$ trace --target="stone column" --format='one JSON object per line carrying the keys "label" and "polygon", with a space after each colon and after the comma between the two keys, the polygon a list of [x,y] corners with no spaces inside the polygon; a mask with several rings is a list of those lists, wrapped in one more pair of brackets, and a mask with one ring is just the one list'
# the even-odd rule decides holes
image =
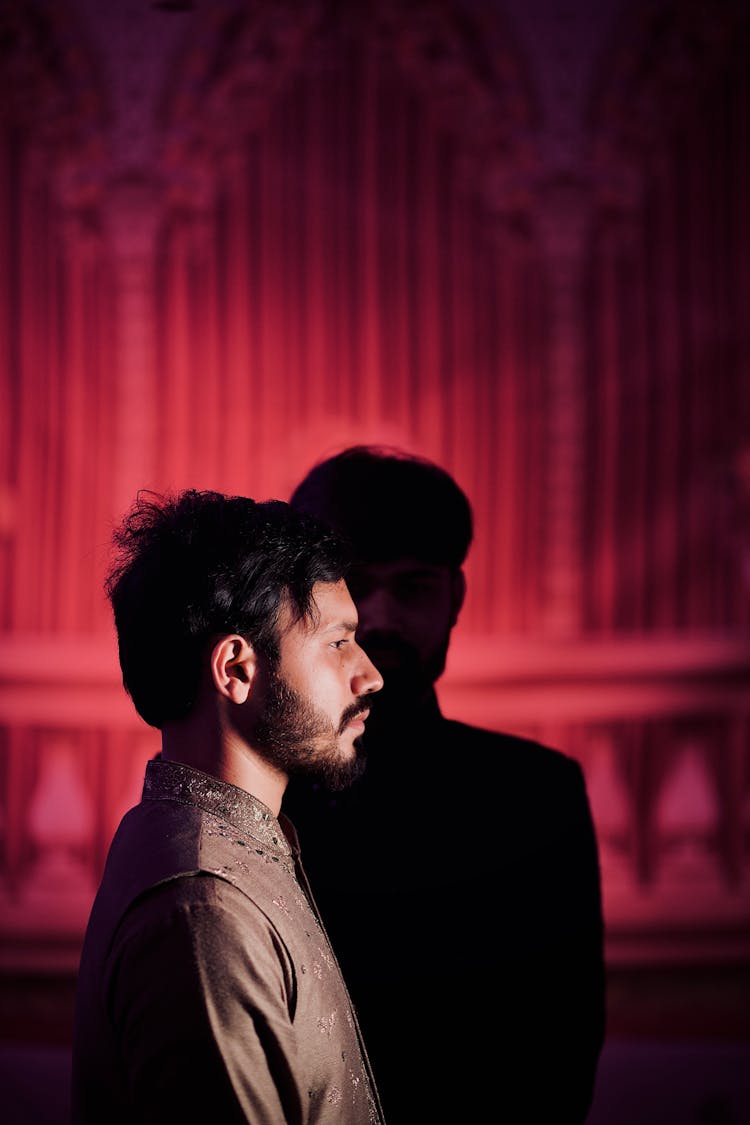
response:
{"label": "stone column", "polygon": [[550,342],[548,397],[548,433],[546,497],[546,543],[543,598],[545,625],[550,634],[573,635],[580,631],[582,604],[582,569],[581,546],[584,457],[583,365],[584,349],[583,269],[590,214],[589,197],[583,180],[567,177],[543,183],[538,206],[537,224],[548,268],[549,288]]}
{"label": "stone column", "polygon": [[112,388],[116,425],[116,446],[113,491],[113,511],[117,516],[129,507],[138,489],[154,485],[156,418],[156,319],[154,281],[156,242],[162,215],[157,185],[145,178],[132,177],[120,181],[107,192],[104,221],[115,270],[116,312],[116,333],[112,355]]}

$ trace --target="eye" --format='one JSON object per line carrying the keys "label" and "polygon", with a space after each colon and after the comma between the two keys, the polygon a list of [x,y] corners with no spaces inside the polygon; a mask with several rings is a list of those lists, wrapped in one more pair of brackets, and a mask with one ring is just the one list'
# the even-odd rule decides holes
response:
{"label": "eye", "polygon": [[344,646],[349,644],[349,638],[343,638],[331,643],[333,648],[339,650]]}

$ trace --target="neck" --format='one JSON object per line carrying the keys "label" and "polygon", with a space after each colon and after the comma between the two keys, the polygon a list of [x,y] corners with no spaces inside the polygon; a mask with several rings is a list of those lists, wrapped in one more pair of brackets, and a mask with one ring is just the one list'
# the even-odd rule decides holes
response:
{"label": "neck", "polygon": [[282,799],[288,779],[286,774],[269,765],[261,755],[239,737],[236,732],[214,717],[194,711],[188,718],[165,723],[162,732],[162,757],[191,767],[243,789],[265,804],[275,816],[279,815]]}

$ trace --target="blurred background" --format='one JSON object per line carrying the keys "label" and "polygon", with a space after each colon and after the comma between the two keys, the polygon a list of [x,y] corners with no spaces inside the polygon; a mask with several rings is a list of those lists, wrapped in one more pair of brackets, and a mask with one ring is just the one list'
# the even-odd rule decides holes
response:
{"label": "blurred background", "polygon": [[431,457],[452,472],[475,506],[476,536],[467,567],[469,593],[439,692],[446,715],[539,738],[577,758],[584,768],[599,837],[607,937],[609,1022],[591,1125],[750,1122],[750,7],[746,0],[153,0],[0,0],[0,1088],[9,1123],[63,1122],[76,966],[86,919],[116,822],[139,797],[144,763],[159,745],[123,693],[103,586],[112,528],[139,489],[208,488],[284,499],[312,463],[351,442],[382,441]]}

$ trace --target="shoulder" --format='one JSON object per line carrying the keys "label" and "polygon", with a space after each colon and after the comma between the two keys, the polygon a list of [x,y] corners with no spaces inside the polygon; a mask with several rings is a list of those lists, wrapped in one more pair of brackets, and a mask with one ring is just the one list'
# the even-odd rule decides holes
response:
{"label": "shoulder", "polygon": [[125,816],[113,840],[107,860],[104,881],[117,887],[122,898],[132,898],[154,886],[178,877],[199,874],[220,876],[244,889],[252,886],[256,894],[273,888],[281,870],[294,868],[292,857],[239,830],[213,813],[189,804],[161,800],[142,802]]}
{"label": "shoulder", "polygon": [[229,968],[226,959],[230,954],[241,957],[252,949],[254,958],[263,946],[276,950],[280,947],[277,932],[267,915],[253,899],[232,883],[217,875],[204,872],[190,875],[179,875],[150,887],[130,903],[118,922],[113,948],[127,946],[142,947],[163,941],[175,954],[181,949],[197,964],[204,958],[222,962],[224,969]]}
{"label": "shoulder", "polygon": [[102,944],[128,920],[138,919],[140,925],[154,927],[167,918],[170,925],[192,925],[199,916],[207,929],[214,927],[250,932],[273,930],[280,910],[273,904],[281,885],[294,884],[291,873],[253,841],[242,837],[197,808],[166,801],[142,802],[125,816],[112,843],[88,926]]}
{"label": "shoulder", "polygon": [[236,887],[213,875],[182,876],[154,887],[131,904],[117,924],[102,966],[102,994],[114,1028],[164,1028],[166,1019],[173,1025],[170,1033],[178,1042],[184,1034],[213,1044],[217,1023],[239,1021],[243,1036],[247,1034],[246,1017],[249,1010],[291,1014],[296,996],[295,967],[283,941],[264,913]]}
{"label": "shoulder", "polygon": [[443,739],[448,746],[477,756],[476,761],[479,766],[493,774],[497,772],[508,777],[527,778],[537,784],[564,785],[575,787],[583,785],[583,775],[581,767],[577,760],[567,753],[529,738],[514,734],[473,726],[459,721],[446,719],[443,725],[444,730]]}

